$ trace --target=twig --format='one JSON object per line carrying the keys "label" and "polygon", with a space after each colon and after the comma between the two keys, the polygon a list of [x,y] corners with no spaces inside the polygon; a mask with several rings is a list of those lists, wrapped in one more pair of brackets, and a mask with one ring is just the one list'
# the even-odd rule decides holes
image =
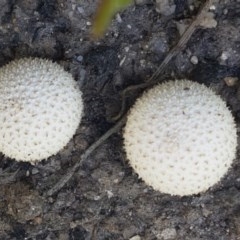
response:
{"label": "twig", "polygon": [[126,88],[123,92],[123,98],[122,107],[120,113],[114,119],[116,120],[121,119],[109,130],[103,135],[94,143],[90,146],[75,164],[50,190],[46,192],[45,196],[52,196],[64,187],[73,176],[76,171],[80,168],[83,161],[97,148],[106,140],[113,134],[117,132],[124,125],[126,121],[126,114],[120,119],[125,109],[125,95],[130,91],[147,87],[154,84],[159,75],[163,72],[168,64],[172,59],[174,57],[182,50],[192,35],[196,28],[199,24],[201,20],[203,15],[209,8],[213,0],[207,0],[204,5],[200,12],[196,18],[191,24],[182,36],[175,47],[168,53],[164,60],[156,71],[146,83],[144,83]]}
{"label": "twig", "polygon": [[122,104],[120,112],[114,117],[113,116],[112,121],[116,121],[121,118],[121,117],[125,111],[126,105],[126,97],[129,92],[140,89],[144,89],[155,84],[155,83],[159,81],[158,77],[161,75],[166,68],[171,60],[175,57],[176,57],[179,52],[183,49],[189,40],[196,29],[200,24],[204,15],[209,9],[212,4],[213,0],[206,0],[198,15],[196,17],[183,34],[176,45],[171,49],[159,67],[147,81],[147,82],[137,85],[133,85],[126,88],[122,93]]}
{"label": "twig", "polygon": [[80,168],[83,161],[97,148],[107,139],[113,134],[115,133],[125,124],[126,120],[126,116],[125,116],[120,120],[111,128],[104,134],[95,142],[82,154],[80,158],[70,170],[55,184],[46,194],[47,196],[51,196],[55,194],[67,184],[67,183],[72,177],[76,171]]}

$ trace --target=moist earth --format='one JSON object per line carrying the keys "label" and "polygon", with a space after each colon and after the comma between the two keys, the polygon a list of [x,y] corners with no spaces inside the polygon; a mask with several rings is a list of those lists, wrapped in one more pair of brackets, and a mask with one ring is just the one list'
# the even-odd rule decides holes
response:
{"label": "moist earth", "polygon": [[[14,161],[0,154],[0,239],[7,240],[56,240],[113,240],[156,240],[160,239],[195,240],[240,240],[240,163],[238,153],[231,169],[221,182],[204,193],[187,197],[175,197],[155,191],[139,179],[129,166],[123,149],[122,130],[113,135],[97,148],[84,162],[64,188],[50,198],[46,193],[80,158],[87,148],[109,129],[115,125],[112,119],[121,109],[122,97],[121,93],[127,87],[145,82],[156,70],[168,53],[181,37],[182,32],[195,17],[200,10],[203,1],[183,0],[161,1],[136,0],[132,6],[116,15],[104,37],[97,41],[91,39],[90,34],[93,16],[97,6],[97,1],[79,0],[0,0],[0,67],[14,59],[24,57],[40,57],[50,59],[57,62],[73,75],[84,95],[85,111],[83,119],[75,135],[68,145],[56,155],[33,166],[27,163]],[[187,44],[169,64],[159,81],[186,78],[205,84],[221,95],[232,111],[238,127],[240,120],[240,90],[239,86],[240,68],[240,2],[236,0],[218,0],[210,7],[217,25],[210,28],[205,27],[197,28]],[[131,106],[142,90],[130,92],[127,100],[126,111]]]}

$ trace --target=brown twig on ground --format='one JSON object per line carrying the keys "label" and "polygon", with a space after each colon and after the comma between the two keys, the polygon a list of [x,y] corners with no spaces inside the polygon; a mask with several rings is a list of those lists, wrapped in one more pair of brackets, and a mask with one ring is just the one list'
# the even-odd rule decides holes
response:
{"label": "brown twig on ground", "polygon": [[116,120],[120,119],[114,126],[103,135],[94,143],[82,154],[80,158],[75,164],[51,189],[46,192],[46,196],[52,196],[64,187],[72,177],[76,171],[80,168],[83,161],[97,148],[106,140],[113,134],[120,130],[121,127],[125,124],[126,120],[126,115],[122,116],[125,110],[125,97],[128,92],[138,89],[143,89],[148,87],[156,83],[156,80],[158,80],[158,76],[164,71],[169,63],[184,47],[192,35],[202,19],[202,17],[208,10],[213,0],[206,0],[206,1],[201,10],[194,21],[190,25],[184,33],[180,39],[175,47],[171,49],[167,55],[164,60],[156,71],[147,82],[137,85],[131,86],[127,88],[123,91],[123,98],[122,107],[120,113],[114,118],[116,122]]}
{"label": "brown twig on ground", "polygon": [[121,118],[121,117],[125,111],[127,94],[135,90],[144,89],[154,85],[155,84],[159,81],[160,81],[159,77],[163,72],[166,68],[171,60],[175,57],[176,57],[179,52],[182,51],[192,35],[195,31],[198,26],[200,25],[202,20],[205,15],[205,14],[209,9],[212,4],[213,0],[207,0],[204,4],[202,8],[199,13],[186,30],[181,37],[176,45],[170,50],[165,58],[158,68],[149,79],[145,82],[138,85],[133,85],[126,88],[122,93],[122,104],[120,112],[114,117],[113,116],[112,121],[116,121]]}
{"label": "brown twig on ground", "polygon": [[80,168],[83,161],[98,147],[107,139],[113,134],[119,131],[126,121],[126,116],[124,116],[111,128],[104,134],[95,142],[82,154],[80,158],[70,170],[55,184],[46,194],[47,196],[51,196],[55,194],[62,188],[66,185],[66,184],[72,177],[76,171]]}

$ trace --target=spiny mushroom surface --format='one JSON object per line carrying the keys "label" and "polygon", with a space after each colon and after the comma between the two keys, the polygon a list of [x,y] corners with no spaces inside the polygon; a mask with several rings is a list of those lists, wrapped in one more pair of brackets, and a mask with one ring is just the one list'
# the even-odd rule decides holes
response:
{"label": "spiny mushroom surface", "polygon": [[12,158],[18,161],[28,161],[32,163],[47,158],[61,150],[69,141],[73,136],[81,120],[83,109],[82,94],[72,76],[59,65],[48,60],[35,58],[24,58],[22,59],[13,61],[1,68],[0,69],[0,151],[8,157]]}
{"label": "spiny mushroom surface", "polygon": [[210,187],[217,183],[227,172],[235,157],[237,141],[236,127],[232,116],[224,101],[211,90],[205,86],[188,80],[179,80],[177,81],[171,81],[158,85],[147,91],[139,98],[131,109],[128,115],[126,126],[124,130],[124,147],[130,164],[136,172],[144,181],[155,189],[167,194],[182,196],[196,194],[205,191]]}

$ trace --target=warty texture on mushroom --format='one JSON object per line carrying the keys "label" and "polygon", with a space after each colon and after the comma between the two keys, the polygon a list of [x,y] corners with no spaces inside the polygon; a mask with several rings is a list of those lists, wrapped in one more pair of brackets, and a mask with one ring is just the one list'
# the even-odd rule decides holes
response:
{"label": "warty texture on mushroom", "polygon": [[173,195],[183,196],[201,193],[207,190],[218,182],[228,171],[235,157],[237,142],[237,133],[235,124],[232,115],[225,102],[209,88],[205,86],[195,82],[187,80],[171,81],[158,85],[147,91],[139,98],[129,112],[125,129],[124,130],[124,146],[129,163],[138,175],[142,179],[156,190]]}
{"label": "warty texture on mushroom", "polygon": [[69,141],[73,137],[82,117],[83,111],[83,107],[82,94],[70,73],[66,72],[61,66],[49,60],[36,58],[24,58],[11,62],[0,69],[0,151],[8,157],[20,161],[26,161],[33,163],[49,157],[60,151]]}

